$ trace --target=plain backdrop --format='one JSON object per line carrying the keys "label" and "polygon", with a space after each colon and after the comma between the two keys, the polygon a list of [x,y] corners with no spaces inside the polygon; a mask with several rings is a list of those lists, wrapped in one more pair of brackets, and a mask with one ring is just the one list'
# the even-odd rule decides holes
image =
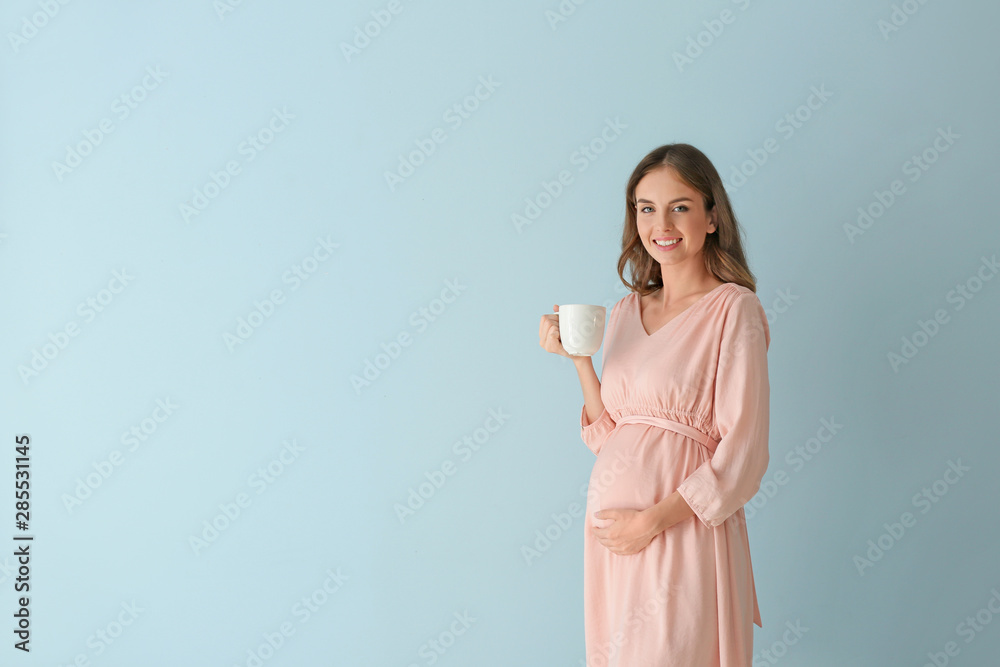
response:
{"label": "plain backdrop", "polygon": [[[710,156],[728,187],[771,329],[771,465],[746,514],[763,626],[755,629],[756,665],[985,665],[1000,647],[997,427],[1000,227],[996,224],[999,7],[989,2],[513,2],[72,2],[16,0],[1,10],[0,259],[2,327],[0,514],[7,517],[0,576],[4,665],[579,665],[583,664],[582,521],[569,510],[583,501],[594,457],[579,438],[581,393],[572,364],[538,347],[538,318],[558,303],[613,304],[627,294],[616,273],[627,177],[644,154],[663,143],[690,142]],[[18,598],[14,535],[30,535],[30,654],[13,648]],[[15,527],[15,436],[30,435],[30,525]]]}

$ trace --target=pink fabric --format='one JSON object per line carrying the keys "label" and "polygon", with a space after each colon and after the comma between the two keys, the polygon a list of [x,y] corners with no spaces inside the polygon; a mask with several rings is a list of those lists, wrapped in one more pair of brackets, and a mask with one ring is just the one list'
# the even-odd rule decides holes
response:
{"label": "pink fabric", "polygon": [[[604,342],[601,395],[606,410],[590,425],[584,408],[580,416],[581,438],[597,457],[591,476],[587,502],[584,555],[585,630],[587,667],[752,667],[753,623],[762,627],[754,583],[743,505],[755,495],[768,465],[769,387],[766,356],[771,336],[765,314],[755,292],[735,283],[725,283],[712,290],[649,336],[641,325],[638,294],[625,295],[610,311]],[[592,517],[597,510],[617,508],[647,509],[677,490],[697,514],[664,530],[640,553],[624,556],[612,554],[590,533],[593,526],[611,522]]]}

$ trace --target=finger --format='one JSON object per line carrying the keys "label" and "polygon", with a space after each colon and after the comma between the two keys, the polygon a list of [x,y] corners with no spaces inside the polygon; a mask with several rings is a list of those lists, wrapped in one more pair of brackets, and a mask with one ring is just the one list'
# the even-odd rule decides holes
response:
{"label": "finger", "polygon": [[547,315],[542,315],[540,321],[539,332],[540,338],[545,337],[549,321]]}
{"label": "finger", "polygon": [[557,336],[558,334],[558,327],[554,326],[547,320],[543,319],[539,330],[540,340],[544,341],[552,336],[554,331]]}

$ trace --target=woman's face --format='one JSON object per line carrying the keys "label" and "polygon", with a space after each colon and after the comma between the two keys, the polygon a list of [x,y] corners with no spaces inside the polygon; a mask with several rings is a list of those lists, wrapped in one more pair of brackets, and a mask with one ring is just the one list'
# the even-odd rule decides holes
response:
{"label": "woman's face", "polygon": [[[640,179],[635,189],[637,230],[647,252],[662,265],[674,265],[695,258],[700,262],[700,256],[707,234],[716,231],[715,210],[706,213],[702,195],[679,179],[673,168],[661,167],[648,173]],[[676,241],[663,247],[656,242]]]}

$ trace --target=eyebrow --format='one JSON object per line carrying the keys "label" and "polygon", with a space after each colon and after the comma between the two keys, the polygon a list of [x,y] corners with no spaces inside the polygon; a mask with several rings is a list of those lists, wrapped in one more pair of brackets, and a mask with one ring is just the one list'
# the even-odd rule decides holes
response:
{"label": "eyebrow", "polygon": [[[671,201],[666,204],[669,205],[674,203],[684,201],[693,201],[692,199],[685,197],[681,197],[683,198],[678,198]],[[651,204],[655,202],[644,199],[637,199],[635,203],[649,203]]]}

